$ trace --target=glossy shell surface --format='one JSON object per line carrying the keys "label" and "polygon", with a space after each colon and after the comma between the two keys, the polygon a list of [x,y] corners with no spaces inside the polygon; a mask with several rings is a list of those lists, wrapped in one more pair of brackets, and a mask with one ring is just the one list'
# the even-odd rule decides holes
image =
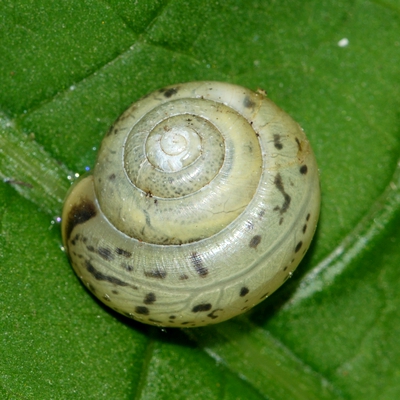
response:
{"label": "glossy shell surface", "polygon": [[244,312],[266,298],[289,278],[309,247],[319,216],[320,195],[317,165],[309,142],[298,124],[264,95],[239,86],[216,82],[191,82],[161,89],[143,98],[126,110],[111,128],[103,140],[93,173],[77,182],[67,194],[62,217],[62,233],[64,245],[74,270],[87,288],[104,303],[118,312],[147,324],[174,327],[192,327],[221,322]]}

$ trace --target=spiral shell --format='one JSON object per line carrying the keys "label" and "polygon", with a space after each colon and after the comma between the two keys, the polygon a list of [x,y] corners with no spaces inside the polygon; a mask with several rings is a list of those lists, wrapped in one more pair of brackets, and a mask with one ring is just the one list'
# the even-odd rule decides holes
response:
{"label": "spiral shell", "polygon": [[110,129],[102,143],[93,173],[76,183],[70,191],[65,202],[62,220],[63,241],[74,269],[86,287],[103,302],[118,312],[147,324],[174,327],[191,327],[218,323],[242,313],[266,298],[290,277],[309,247],[319,216],[320,193],[317,165],[310,145],[299,125],[261,93],[256,93],[239,86],[216,82],[193,82],[166,87],[143,98],[126,110]]}

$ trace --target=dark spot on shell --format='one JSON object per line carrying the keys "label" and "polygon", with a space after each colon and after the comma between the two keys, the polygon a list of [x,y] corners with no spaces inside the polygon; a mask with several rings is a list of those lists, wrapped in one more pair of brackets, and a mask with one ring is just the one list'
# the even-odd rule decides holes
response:
{"label": "dark spot on shell", "polygon": [[192,310],[193,313],[209,311],[212,307],[213,306],[209,303],[204,303],[206,304],[200,304],[193,307]]}
{"label": "dark spot on shell", "polygon": [[95,248],[93,246],[89,245],[87,246],[86,247],[89,252],[95,252]]}
{"label": "dark spot on shell", "polygon": [[148,321],[156,323],[162,323],[163,321],[158,320],[150,318],[149,317]]}
{"label": "dark spot on shell", "polygon": [[95,206],[92,201],[86,199],[82,199],[79,203],[74,205],[71,209],[67,217],[66,228],[65,233],[66,231],[66,237],[69,238],[75,226],[84,223],[92,218],[96,216],[96,210]]}
{"label": "dark spot on shell", "polygon": [[289,266],[285,266],[283,269],[283,271],[286,271],[288,267]]}
{"label": "dark spot on shell", "polygon": [[197,252],[193,252],[190,256],[190,259],[196,271],[199,276],[204,277],[208,275],[208,270],[204,265],[201,257]]}
{"label": "dark spot on shell", "polygon": [[252,230],[254,227],[254,225],[252,221],[246,221],[245,224],[245,228],[248,230]]}
{"label": "dark spot on shell", "polygon": [[152,278],[163,279],[165,278],[167,274],[165,271],[161,271],[161,270],[156,269],[154,270],[148,271],[144,271],[145,276],[148,277]]}
{"label": "dark spot on shell", "polygon": [[285,213],[288,209],[290,205],[291,199],[290,195],[286,193],[284,187],[280,173],[278,173],[275,177],[274,181],[275,187],[280,191],[284,198],[284,202],[281,207],[275,207],[274,210],[279,210],[281,214]]}
{"label": "dark spot on shell", "polygon": [[174,319],[177,317],[175,315],[171,315],[170,317],[169,315],[169,319]]}
{"label": "dark spot on shell", "polygon": [[119,293],[117,290],[112,290],[112,293],[116,295]]}
{"label": "dark spot on shell", "polygon": [[[146,210],[142,210],[144,211],[146,224],[147,226],[151,227],[151,225],[150,216]],[[147,198],[147,193],[146,196]]]}
{"label": "dark spot on shell", "polygon": [[268,298],[269,292],[268,292],[266,293],[259,298],[261,299],[265,299],[267,296]]}
{"label": "dark spot on shell", "polygon": [[300,140],[296,137],[295,140],[298,146],[299,151],[302,151],[302,148]]}
{"label": "dark spot on shell", "polygon": [[121,263],[121,267],[125,270],[129,272],[131,272],[135,269],[134,268],[133,266],[126,263]]}
{"label": "dark spot on shell", "polygon": [[241,311],[242,311],[246,310],[250,307],[246,306],[242,308]]}
{"label": "dark spot on shell", "polygon": [[179,278],[179,280],[185,280],[189,279],[188,275],[184,274],[181,274]]}
{"label": "dark spot on shell", "polygon": [[98,249],[98,253],[104,260],[108,261],[112,261],[114,258],[114,256],[110,250],[110,249],[102,247],[99,247]]}
{"label": "dark spot on shell", "polygon": [[306,219],[306,221],[309,221],[310,217],[310,213],[308,213]]}
{"label": "dark spot on shell", "polygon": [[182,324],[180,325],[186,325],[192,322],[190,321],[185,321],[180,323]]}
{"label": "dark spot on shell", "polygon": [[129,286],[129,284],[128,283],[123,281],[116,277],[108,275],[106,275],[99,271],[95,269],[95,267],[88,261],[86,261],[86,268],[89,273],[92,274],[95,279],[101,281],[106,281],[119,286]]}
{"label": "dark spot on shell", "polygon": [[138,306],[135,308],[135,312],[138,314],[145,315],[149,315],[149,309],[146,307],[142,306]]}
{"label": "dark spot on shell", "polygon": [[212,319],[214,319],[219,318],[217,317],[219,316],[214,314],[219,311],[223,311],[223,309],[216,309],[211,312],[212,313],[207,314],[207,318],[208,317]]}
{"label": "dark spot on shell", "polygon": [[278,134],[274,134],[273,137],[274,141],[274,145],[276,149],[281,150],[283,148],[283,144],[280,142],[281,136]]}
{"label": "dark spot on shell", "polygon": [[244,286],[244,288],[243,286],[240,290],[240,297],[244,297],[245,296],[249,293],[249,289],[248,288]]}
{"label": "dark spot on shell", "polygon": [[115,173],[111,173],[113,174],[109,175],[109,180],[111,181],[115,180],[116,176]]}
{"label": "dark spot on shell", "polygon": [[302,233],[305,233],[307,229],[307,225],[306,223],[303,227],[302,231],[304,232]]}
{"label": "dark spot on shell", "polygon": [[132,253],[128,251],[124,250],[120,248],[116,248],[115,252],[119,255],[121,255],[127,258],[131,257]]}
{"label": "dark spot on shell", "polygon": [[252,100],[247,96],[246,96],[243,101],[243,103],[244,107],[249,108],[253,108],[255,106],[255,102]]}
{"label": "dark spot on shell", "polygon": [[296,246],[295,249],[296,254],[301,248],[303,243],[302,242],[301,240]]}
{"label": "dark spot on shell", "polygon": [[282,224],[284,220],[284,219],[282,216],[279,221],[279,225],[283,225]]}
{"label": "dark spot on shell", "polygon": [[93,293],[97,292],[96,291],[95,287],[90,283],[88,281],[87,285],[88,289]]}
{"label": "dark spot on shell", "polygon": [[144,297],[143,303],[149,305],[153,304],[156,300],[156,298],[155,294],[151,292],[151,293],[146,294],[145,299]]}
{"label": "dark spot on shell", "polygon": [[300,173],[305,175],[306,174],[307,174],[308,169],[307,165],[302,165],[300,168]]}
{"label": "dark spot on shell", "polygon": [[[186,244],[196,242],[202,239],[203,238],[197,237],[192,237],[194,238],[190,238],[186,240],[185,241],[184,243]],[[181,244],[184,242],[179,243]]]}
{"label": "dark spot on shell", "polygon": [[[115,128],[115,122],[109,129],[106,135],[107,136],[111,135],[112,134],[117,134],[119,130],[117,129],[119,128]],[[120,117],[119,120],[121,119]]]}
{"label": "dark spot on shell", "polygon": [[164,88],[159,90],[161,91],[159,92],[163,93],[166,98],[169,98],[178,92],[178,89],[176,88],[170,88],[166,89]]}
{"label": "dark spot on shell", "polygon": [[261,235],[256,235],[250,240],[249,247],[252,248],[256,249],[259,244],[261,241]]}

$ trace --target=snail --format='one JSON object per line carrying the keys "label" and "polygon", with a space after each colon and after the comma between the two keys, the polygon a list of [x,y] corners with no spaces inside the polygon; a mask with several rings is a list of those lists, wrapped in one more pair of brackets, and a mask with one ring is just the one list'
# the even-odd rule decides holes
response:
{"label": "snail", "polygon": [[74,184],[67,195],[62,214],[62,231],[63,243],[75,272],[89,290],[105,304],[120,313],[143,323],[167,327],[197,327],[221,322],[244,312],[265,299],[290,277],[310,245],[319,215],[320,195],[318,169],[312,149],[303,131],[295,121],[268,99],[263,91],[255,92],[232,84],[216,82],[192,82],[166,87],[145,96],[125,111],[109,130],[102,142],[93,172]]}

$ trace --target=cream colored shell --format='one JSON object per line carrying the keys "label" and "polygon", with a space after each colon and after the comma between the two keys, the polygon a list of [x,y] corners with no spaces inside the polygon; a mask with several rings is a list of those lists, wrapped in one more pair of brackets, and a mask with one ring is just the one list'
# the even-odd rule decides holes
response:
{"label": "cream colored shell", "polygon": [[261,93],[256,93],[239,86],[216,82],[193,82],[168,87],[150,94],[131,106],[110,129],[103,141],[93,173],[76,183],[70,191],[64,204],[62,232],[64,244],[74,269],[87,288],[104,303],[118,312],[147,324],[174,327],[193,327],[221,322],[247,310],[266,298],[289,278],[309,247],[319,216],[320,195],[317,165],[309,143],[299,125]]}

